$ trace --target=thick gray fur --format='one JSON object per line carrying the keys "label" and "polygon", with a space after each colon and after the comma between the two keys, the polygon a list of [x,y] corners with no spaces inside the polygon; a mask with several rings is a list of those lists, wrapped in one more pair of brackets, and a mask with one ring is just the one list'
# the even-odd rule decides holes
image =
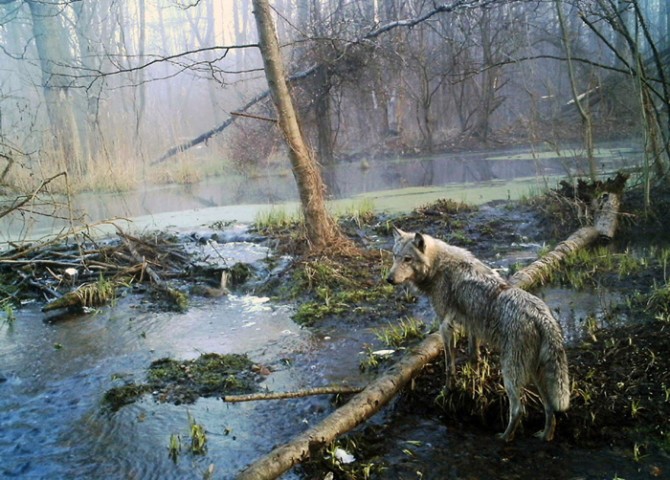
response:
{"label": "thick gray fur", "polygon": [[552,440],[555,432],[555,412],[567,410],[570,400],[570,384],[567,359],[564,348],[561,328],[544,302],[532,294],[510,285],[496,272],[475,257],[471,252],[426,235],[404,232],[394,227],[395,243],[393,249],[394,262],[387,279],[392,284],[411,283],[428,296],[437,315],[442,321],[440,329],[444,341],[447,378],[447,387],[450,387],[450,376],[455,374],[453,336],[455,326],[462,325],[469,334],[488,343],[499,351],[504,385],[509,401],[509,423],[500,437],[506,441],[511,441],[523,413],[521,398],[523,388],[531,382],[536,385],[545,410],[545,428],[537,435],[547,441]]}

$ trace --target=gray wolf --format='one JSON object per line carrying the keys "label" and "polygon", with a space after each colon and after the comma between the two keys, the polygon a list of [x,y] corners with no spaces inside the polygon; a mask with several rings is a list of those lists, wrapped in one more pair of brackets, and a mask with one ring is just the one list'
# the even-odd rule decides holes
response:
{"label": "gray wolf", "polygon": [[427,295],[441,323],[440,330],[445,348],[447,387],[450,388],[450,376],[455,374],[453,335],[455,327],[462,326],[470,334],[499,350],[504,387],[509,400],[509,421],[505,431],[498,436],[506,441],[511,441],[523,413],[521,398],[523,388],[532,382],[536,386],[545,410],[545,427],[536,435],[546,441],[551,441],[554,437],[556,422],[554,412],[567,410],[570,399],[570,384],[567,361],[561,328],[544,302],[535,296],[506,282],[499,274],[479,260],[469,251],[420,233],[408,233],[394,227],[393,264],[387,278],[388,282],[395,285],[409,282]]}

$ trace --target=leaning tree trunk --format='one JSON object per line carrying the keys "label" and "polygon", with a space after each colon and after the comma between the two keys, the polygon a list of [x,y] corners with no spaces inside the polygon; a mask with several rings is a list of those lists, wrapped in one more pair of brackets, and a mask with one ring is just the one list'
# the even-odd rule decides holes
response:
{"label": "leaning tree trunk", "polygon": [[[277,478],[292,467],[310,458],[311,455],[335,440],[338,436],[352,429],[369,418],[391,401],[398,392],[418,374],[427,363],[434,361],[442,354],[443,346],[440,333],[433,333],[383,375],[368,386],[343,406],[331,414],[318,424],[303,433],[290,442],[278,447],[248,467],[238,476],[238,480],[267,480]],[[541,282],[549,270],[558,266],[570,253],[586,247],[602,237],[612,238],[616,229],[621,192],[608,194],[604,203],[595,219],[593,227],[584,227],[557,246],[554,251],[517,273],[512,279],[512,283],[519,288],[527,289]]]}
{"label": "leaning tree trunk", "polygon": [[296,180],[305,221],[308,240],[312,248],[320,249],[339,242],[343,242],[343,238],[336,224],[326,209],[325,200],[325,187],[317,163],[308,147],[302,132],[286,79],[275,28],[270,12],[268,0],[253,0],[253,11],[256,21],[259,38],[259,45],[264,64],[265,72],[269,88],[278,113],[278,122],[287,143],[294,176]]}

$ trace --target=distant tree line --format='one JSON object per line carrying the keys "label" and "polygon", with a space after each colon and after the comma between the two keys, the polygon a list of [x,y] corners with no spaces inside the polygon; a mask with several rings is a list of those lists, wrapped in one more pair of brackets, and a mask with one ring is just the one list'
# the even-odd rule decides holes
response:
{"label": "distant tree line", "polygon": [[[645,170],[651,182],[667,179],[670,117],[670,4],[664,0],[453,0],[441,3],[424,0],[278,0],[271,2],[286,67],[303,129],[322,165],[353,156],[402,155],[513,143],[583,141],[589,153],[595,140],[636,136],[645,142]],[[238,124],[202,138],[217,156],[262,163],[277,150],[277,124],[230,115],[243,109],[254,116],[274,117],[266,96],[257,102],[248,102],[266,89],[250,0],[0,0],[0,155],[4,184],[19,167],[66,169],[71,177],[83,176],[102,164],[111,169],[120,157],[145,167],[170,148],[195,138],[225,122]],[[596,175],[592,153],[584,172]]]}

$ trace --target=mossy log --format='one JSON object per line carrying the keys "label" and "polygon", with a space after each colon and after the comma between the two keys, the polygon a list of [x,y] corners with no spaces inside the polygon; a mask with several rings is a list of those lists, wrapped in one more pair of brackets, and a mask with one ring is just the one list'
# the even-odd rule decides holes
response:
{"label": "mossy log", "polygon": [[525,289],[530,289],[534,286],[544,284],[551,274],[569,255],[594,243],[600,239],[612,239],[617,228],[620,203],[620,194],[608,194],[604,199],[599,211],[594,220],[594,226],[582,227],[556,246],[554,250],[513,275],[509,280],[512,285]]}
{"label": "mossy log", "polygon": [[117,282],[107,281],[100,281],[95,283],[85,284],[73,291],[69,292],[45,305],[42,309],[43,312],[51,311],[66,308],[73,308],[96,307],[104,305],[114,298],[117,285]]}
{"label": "mossy log", "polygon": [[[298,436],[293,440],[276,448],[249,466],[238,475],[238,480],[260,480],[277,478],[294,466],[310,458],[312,454],[334,441],[338,436],[351,430],[372,416],[393,399],[395,395],[421,371],[425,365],[436,360],[442,354],[443,344],[439,332],[430,335],[385,373],[344,405],[335,411],[318,424]],[[607,194],[600,213],[595,216],[594,227],[583,227],[558,245],[554,251],[515,274],[511,281],[517,287],[527,289],[542,282],[550,271],[556,268],[570,253],[589,246],[601,237],[612,238],[616,229],[621,192]]]}

